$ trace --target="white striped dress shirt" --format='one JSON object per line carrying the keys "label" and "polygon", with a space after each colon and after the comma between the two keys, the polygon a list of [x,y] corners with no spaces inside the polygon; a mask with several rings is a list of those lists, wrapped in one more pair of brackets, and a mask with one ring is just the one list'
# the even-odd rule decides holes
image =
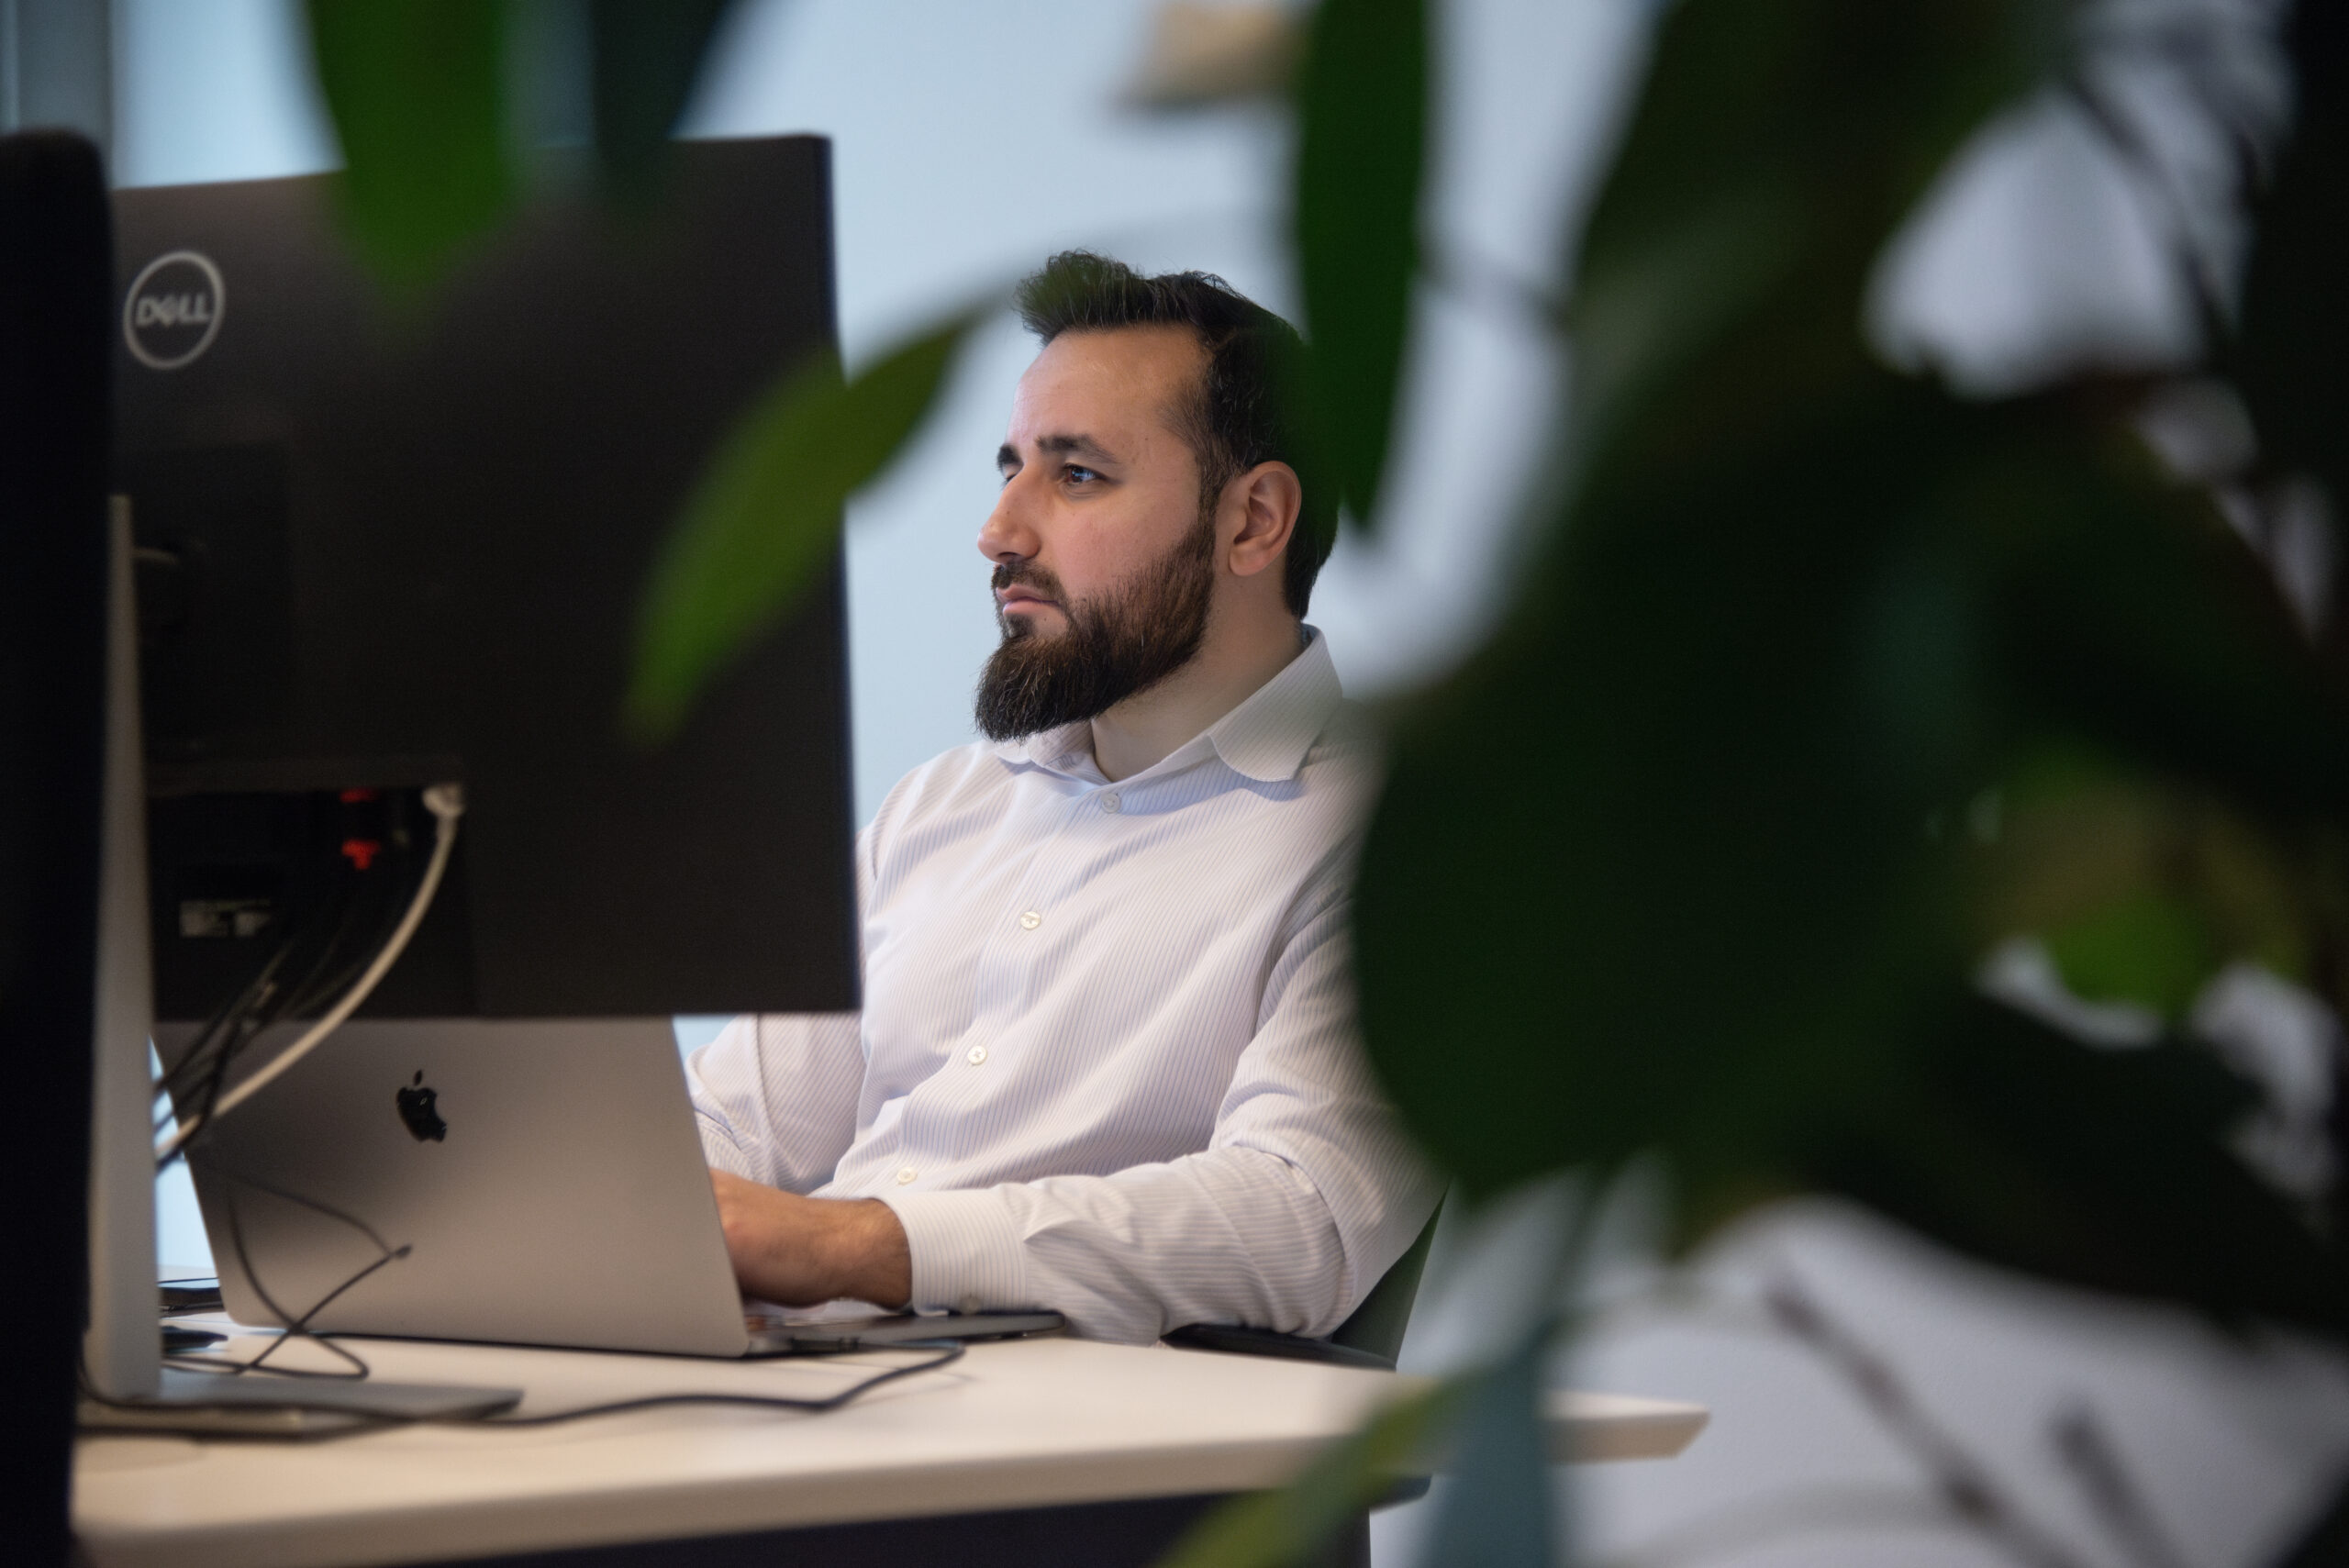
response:
{"label": "white striped dress shirt", "polygon": [[750,1179],[813,1196],[882,1198],[905,1227],[917,1307],[1060,1309],[1080,1334],[1141,1343],[1186,1322],[1227,1322],[1313,1334],[1332,1330],[1410,1243],[1434,1207],[1439,1188],[1395,1124],[1359,1058],[1345,953],[1346,904],[1375,759],[1317,631],[1282,673],[1204,733],[1152,767],[1112,784],[1097,769],[1083,723],[1013,743],[965,745],[914,771],[894,789],[857,846],[866,1003],[861,1015],[742,1017],[690,1060],[689,1077],[709,1162]]}

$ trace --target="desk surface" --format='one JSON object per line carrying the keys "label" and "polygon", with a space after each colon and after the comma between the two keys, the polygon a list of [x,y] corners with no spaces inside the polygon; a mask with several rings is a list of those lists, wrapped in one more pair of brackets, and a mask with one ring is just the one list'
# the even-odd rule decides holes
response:
{"label": "desk surface", "polygon": [[[424,1425],[311,1443],[262,1443],[140,1436],[88,1437],[78,1445],[74,1529],[96,1568],[280,1568],[405,1562],[910,1517],[1256,1489],[1281,1484],[1319,1447],[1414,1380],[1347,1368],[1154,1347],[1128,1347],[1057,1338],[977,1345],[957,1364],[894,1383],[840,1410],[819,1415],[716,1407],[669,1407],[527,1430]],[[822,1362],[727,1362],[418,1342],[353,1340],[383,1379],[526,1386],[524,1414],[681,1389],[816,1395],[907,1357],[875,1354]],[[1556,1459],[1666,1458],[1687,1446],[1708,1418],[1699,1406],[1603,1395],[1553,1395],[1550,1432]]]}

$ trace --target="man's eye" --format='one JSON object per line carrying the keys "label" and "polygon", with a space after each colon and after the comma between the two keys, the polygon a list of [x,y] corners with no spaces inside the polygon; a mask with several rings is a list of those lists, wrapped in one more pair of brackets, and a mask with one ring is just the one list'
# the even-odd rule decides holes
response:
{"label": "man's eye", "polygon": [[1100,478],[1097,472],[1079,465],[1069,465],[1063,471],[1066,477],[1075,482],[1082,483]]}

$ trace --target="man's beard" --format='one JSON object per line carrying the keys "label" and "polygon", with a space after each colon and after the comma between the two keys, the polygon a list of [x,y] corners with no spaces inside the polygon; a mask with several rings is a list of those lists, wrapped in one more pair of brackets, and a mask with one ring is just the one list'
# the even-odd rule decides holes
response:
{"label": "man's beard", "polygon": [[1069,624],[1058,638],[1039,636],[1026,617],[999,616],[1004,639],[984,667],[975,699],[976,723],[991,740],[1013,740],[1094,717],[1128,697],[1149,689],[1182,669],[1196,656],[1205,638],[1214,580],[1215,516],[1205,511],[1197,526],[1163,558],[1097,599],[1074,604],[1063,595],[1052,574],[1033,567],[997,566],[991,584],[997,592],[1017,583],[1032,586],[1062,606]]}

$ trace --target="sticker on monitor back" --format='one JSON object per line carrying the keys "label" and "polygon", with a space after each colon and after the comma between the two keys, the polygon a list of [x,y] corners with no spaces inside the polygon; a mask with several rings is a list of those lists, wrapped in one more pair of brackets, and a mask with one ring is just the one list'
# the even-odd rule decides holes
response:
{"label": "sticker on monitor back", "polygon": [[155,258],[138,273],[125,299],[122,330],[130,353],[142,363],[155,370],[175,370],[193,362],[209,348],[218,331],[225,311],[225,288],[221,273],[210,259],[194,250],[177,250]]}

